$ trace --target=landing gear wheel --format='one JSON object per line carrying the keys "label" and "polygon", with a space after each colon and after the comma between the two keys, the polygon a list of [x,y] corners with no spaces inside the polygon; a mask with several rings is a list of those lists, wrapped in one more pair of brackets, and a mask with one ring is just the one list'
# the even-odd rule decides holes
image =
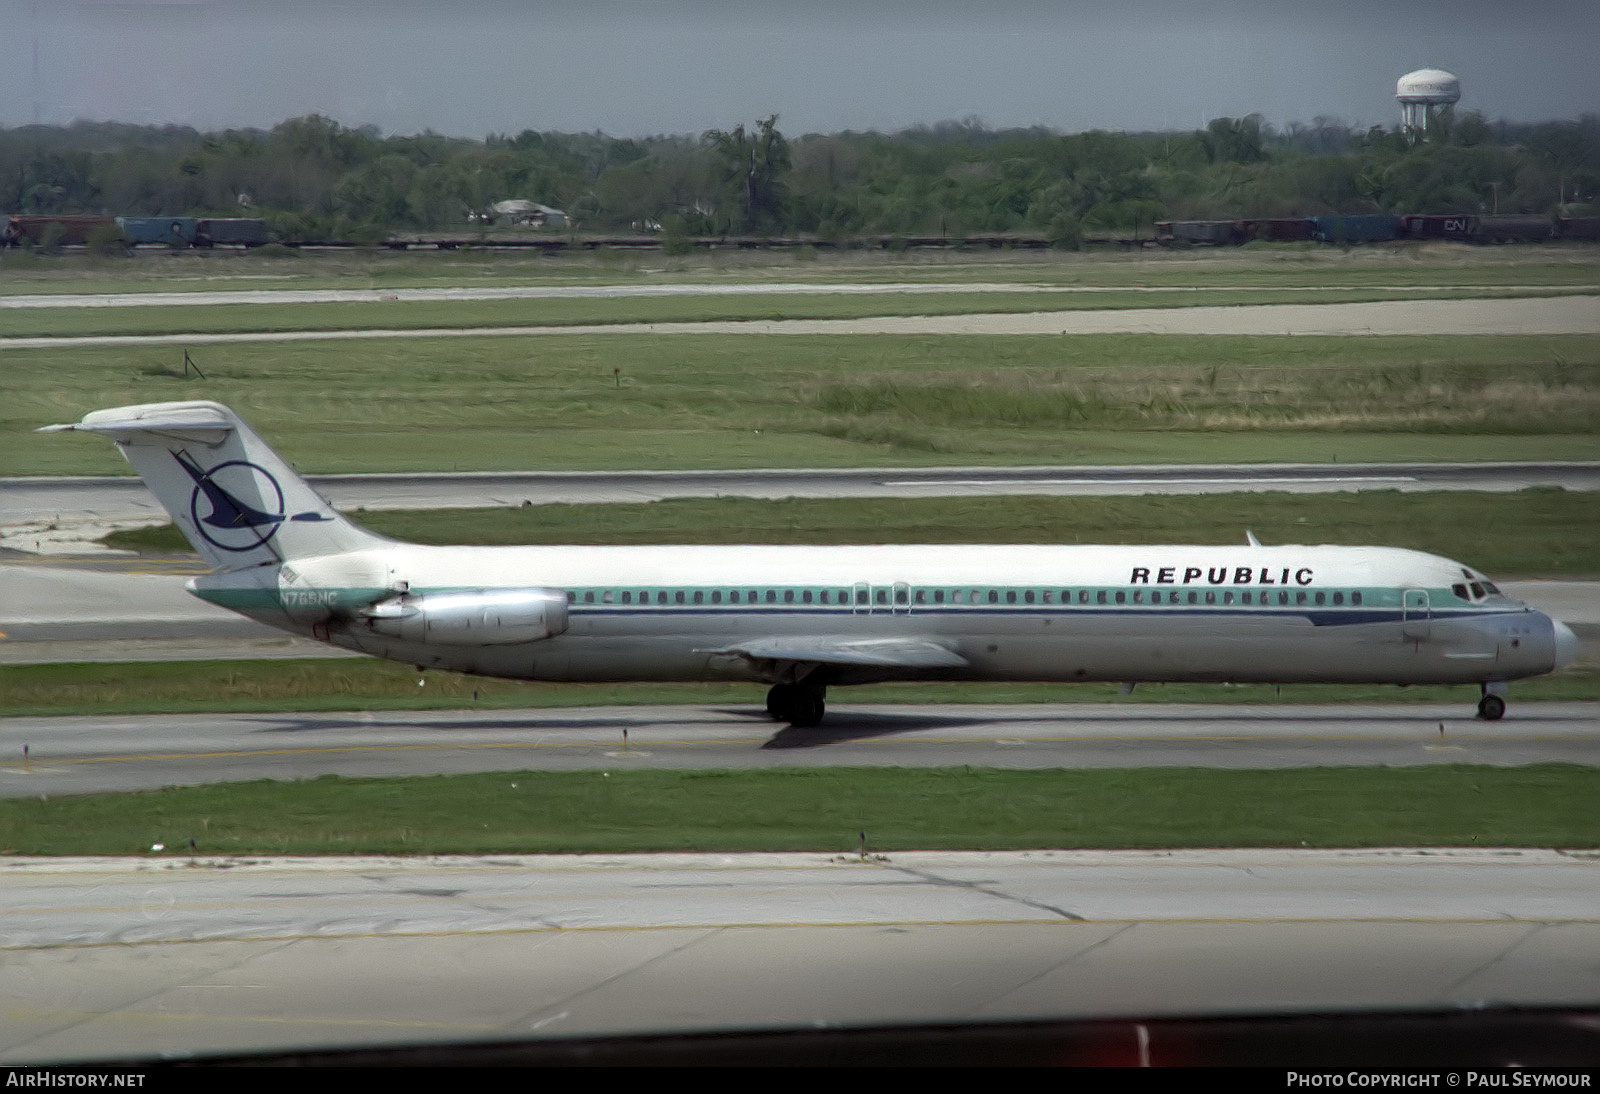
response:
{"label": "landing gear wheel", "polygon": [[772,687],[767,694],[766,701],[766,710],[769,716],[777,721],[788,721],[788,714],[794,703],[794,694],[798,689],[793,685],[778,684]]}
{"label": "landing gear wheel", "polygon": [[1504,715],[1506,707],[1505,701],[1499,696],[1490,694],[1482,697],[1478,706],[1478,716],[1485,720],[1494,721],[1498,720]]}
{"label": "landing gear wheel", "polygon": [[801,728],[811,728],[821,721],[825,712],[824,689],[817,687],[789,684],[774,685],[769,691],[766,700],[767,713],[775,720]]}
{"label": "landing gear wheel", "polygon": [[795,701],[790,708],[788,720],[792,726],[799,728],[811,728],[820,723],[825,713],[824,693],[821,689],[811,688],[799,689]]}

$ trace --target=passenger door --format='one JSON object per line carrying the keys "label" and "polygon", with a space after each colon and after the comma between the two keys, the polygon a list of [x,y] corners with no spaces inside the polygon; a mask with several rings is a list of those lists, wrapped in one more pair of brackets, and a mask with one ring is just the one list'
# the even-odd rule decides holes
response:
{"label": "passenger door", "polygon": [[1403,635],[1406,640],[1425,640],[1429,637],[1431,629],[1431,609],[1429,593],[1423,589],[1407,589],[1402,591],[1402,607]]}

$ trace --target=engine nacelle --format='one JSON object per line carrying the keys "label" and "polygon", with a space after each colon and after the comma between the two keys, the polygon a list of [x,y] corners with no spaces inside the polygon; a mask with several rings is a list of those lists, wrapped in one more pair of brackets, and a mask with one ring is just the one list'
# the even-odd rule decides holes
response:
{"label": "engine nacelle", "polygon": [[540,640],[564,633],[568,626],[568,599],[564,590],[544,588],[462,590],[414,595],[407,593],[378,601],[360,612],[371,632],[413,642],[458,645],[508,645]]}

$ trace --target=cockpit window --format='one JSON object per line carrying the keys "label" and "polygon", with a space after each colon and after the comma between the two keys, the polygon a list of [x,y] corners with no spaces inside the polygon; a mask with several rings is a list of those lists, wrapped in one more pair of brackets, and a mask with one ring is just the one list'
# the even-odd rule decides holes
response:
{"label": "cockpit window", "polygon": [[1458,583],[1451,586],[1452,591],[1460,600],[1470,600],[1468,589],[1464,583]]}
{"label": "cockpit window", "polygon": [[1473,596],[1474,599],[1481,599],[1486,595],[1483,586],[1479,583],[1475,581],[1470,583],[1470,587],[1474,595]]}
{"label": "cockpit window", "polygon": [[1492,595],[1505,595],[1492,583],[1485,580],[1482,584],[1485,590]]}

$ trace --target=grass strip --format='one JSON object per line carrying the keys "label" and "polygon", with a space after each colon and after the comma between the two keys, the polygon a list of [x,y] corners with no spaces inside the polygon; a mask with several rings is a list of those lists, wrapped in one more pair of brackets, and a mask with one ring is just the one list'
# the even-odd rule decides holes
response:
{"label": "grass strip", "polygon": [[[1600,574],[1600,509],[1592,495],[1551,488],[1530,488],[1510,494],[1378,491],[1332,494],[1242,493],[1216,495],[790,499],[682,499],[636,504],[559,505],[431,511],[362,511],[351,515],[361,524],[398,540],[433,544],[645,544],[1060,543],[1241,544],[1248,528],[1265,544],[1308,543],[1407,547],[1455,558],[1495,576],[1586,576]],[[173,526],[114,532],[105,542],[117,548],[154,553],[188,551],[188,545]]]}
{"label": "grass strip", "polygon": [[153,844],[208,855],[856,851],[861,832],[872,851],[1223,847],[1492,846],[1590,848],[1600,843],[1600,769],[1548,764],[1510,768],[1480,766],[1360,767],[1249,771],[1178,768],[1119,770],[862,769],[842,768],[747,771],[526,772],[388,779],[321,778],[296,782],[267,781],[73,798],[0,800],[0,852],[34,855],[123,855],[148,853]]}
{"label": "grass strip", "polygon": [[204,347],[191,355],[206,377],[185,373],[182,347],[60,347],[6,351],[6,398],[0,408],[0,465],[9,474],[124,473],[127,467],[110,445],[92,436],[35,434],[32,429],[111,405],[209,397],[235,407],[284,455],[306,472],[516,469],[869,466],[986,463],[1036,464],[1464,459],[1594,458],[1600,444],[1600,340],[1588,336],[1330,337],[1131,335],[1019,336],[553,335],[536,340],[480,338],[352,343],[311,342]]}
{"label": "grass strip", "polygon": [[44,256],[18,251],[0,254],[7,295],[43,292],[199,291],[287,286],[298,288],[454,287],[480,285],[730,282],[993,282],[1112,286],[1271,287],[1582,284],[1597,279],[1593,247],[1581,244],[1510,245],[1492,248],[1404,241],[1381,246],[1334,248],[1319,244],[1255,244],[1245,248],[1126,252],[1091,250],[1084,253],[982,250],[901,254],[863,250],[772,252],[718,250],[678,257],[607,249],[555,256],[512,251],[392,252],[385,249],[339,252],[162,253],[148,248],[134,258],[76,254]]}
{"label": "grass strip", "polygon": [[[542,684],[432,672],[421,678],[412,667],[377,659],[269,661],[82,662],[0,666],[0,688],[7,716],[336,711],[342,710],[527,709],[592,706],[676,704],[762,706],[765,687],[752,684]],[[1470,712],[1478,694],[1476,686],[1284,685],[1143,684],[1130,696],[1111,684],[1040,684],[975,682],[886,684],[834,689],[830,697],[835,704],[882,703],[952,704],[963,703],[1254,703],[1283,705],[1342,702],[1423,702],[1460,704],[1463,714]],[[1582,658],[1559,673],[1515,683],[1513,703],[1541,700],[1600,701],[1600,662]]]}

